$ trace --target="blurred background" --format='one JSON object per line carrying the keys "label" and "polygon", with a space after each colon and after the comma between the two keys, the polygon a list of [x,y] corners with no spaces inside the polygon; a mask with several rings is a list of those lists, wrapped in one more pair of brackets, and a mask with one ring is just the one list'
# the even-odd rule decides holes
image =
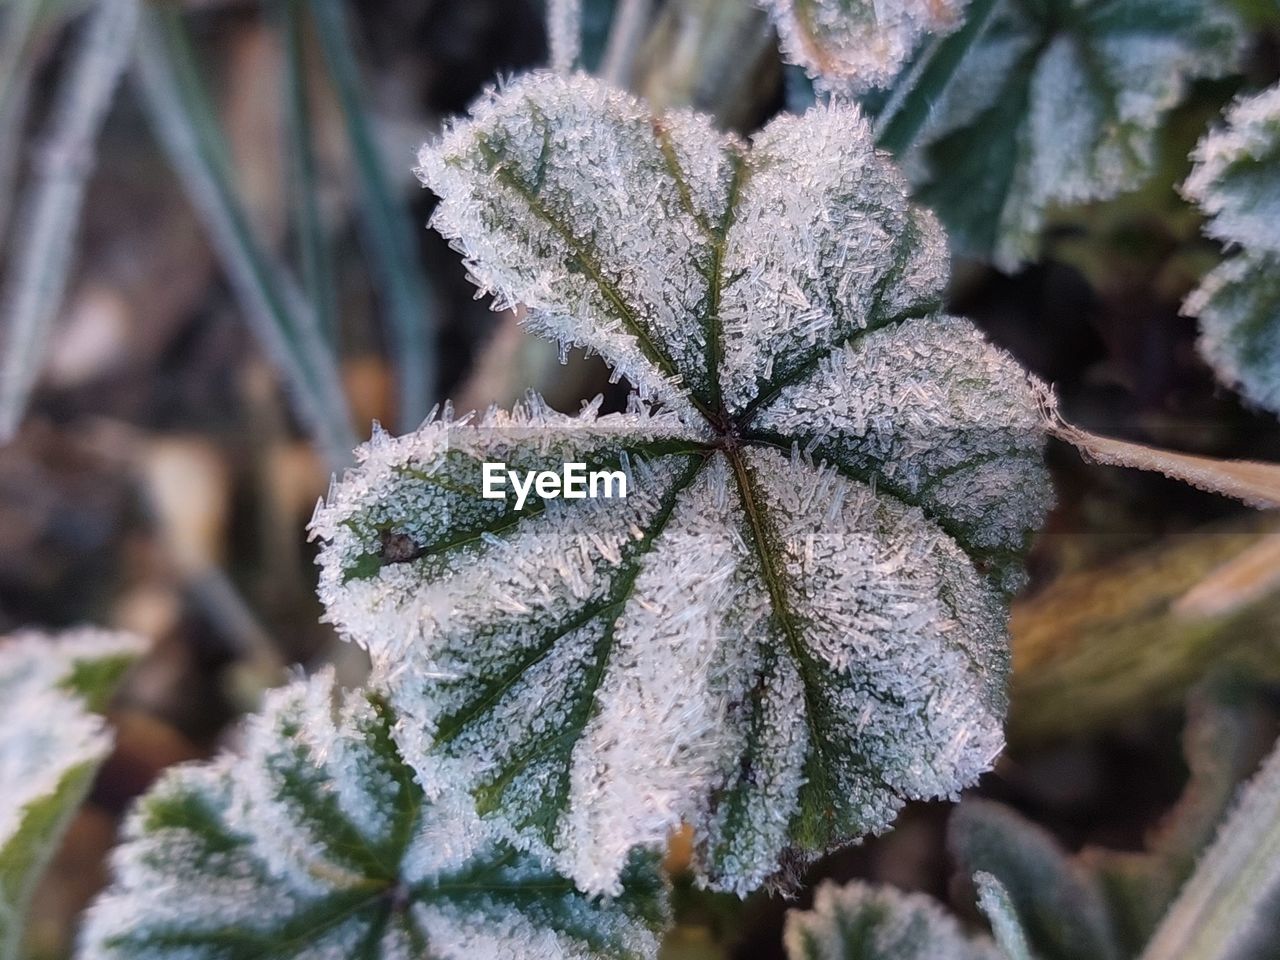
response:
{"label": "blurred background", "polygon": [[[0,18],[0,357],[0,631],[91,622],[135,630],[155,641],[113,708],[119,743],[37,899],[33,938],[42,956],[64,955],[80,908],[101,884],[120,815],[165,765],[207,755],[234,738],[234,721],[295,666],[335,662],[348,683],[360,682],[362,657],[321,622],[307,522],[317,499],[374,422],[407,431],[445,399],[461,410],[511,402],[533,387],[566,412],[602,391],[613,407],[626,395],[600,363],[558,353],[476,299],[458,256],[427,227],[433,200],[411,174],[417,147],[492,81],[546,63],[545,11],[537,0],[204,0],[146,4],[136,46],[122,52],[112,34],[113,0],[3,0]],[[1190,773],[1181,742],[1188,703],[1231,703],[1235,765],[1218,776],[1242,778],[1275,736],[1280,707],[1280,565],[1275,519],[1156,476],[1086,464],[1066,446],[1049,449],[1060,502],[1031,557],[1031,584],[1014,607],[1015,677],[1009,751],[980,788],[1050,829],[1069,849],[1139,850],[1183,789]],[[1280,461],[1280,425],[1218,385],[1195,351],[1196,323],[1178,315],[1180,301],[1219,254],[1177,192],[1190,148],[1242,83],[1256,89],[1280,77],[1276,12],[1261,2],[1241,8],[1255,28],[1245,76],[1199,85],[1163,134],[1159,171],[1144,190],[1103,206],[1055,212],[1043,262],[1011,277],[974,263],[956,263],[950,303],[1057,389],[1072,420],[1102,433],[1206,455]],[[584,5],[584,64],[662,104],[693,104],[743,134],[814,97],[803,75],[781,65],[768,19],[746,0],[677,0],[638,4],[645,18],[624,44],[609,41],[614,2]],[[818,864],[805,879],[868,877],[964,904],[944,842],[947,803],[908,807],[894,832]],[[684,887],[667,957],[779,957],[784,900],[760,894],[745,906]],[[679,879],[688,843],[675,837],[669,865]]]}

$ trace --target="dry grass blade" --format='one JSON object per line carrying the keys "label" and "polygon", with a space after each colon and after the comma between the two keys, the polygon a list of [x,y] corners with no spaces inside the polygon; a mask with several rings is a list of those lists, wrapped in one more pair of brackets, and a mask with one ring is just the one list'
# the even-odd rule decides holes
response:
{"label": "dry grass blade", "polygon": [[1055,401],[1046,393],[1042,398],[1048,428],[1053,435],[1077,448],[1088,459],[1104,464],[1156,472],[1203,490],[1228,496],[1260,509],[1280,508],[1280,464],[1242,460],[1225,460],[1177,452],[1101,436],[1066,422],[1057,411]]}
{"label": "dry grass blade", "polygon": [[1252,547],[1218,567],[1171,605],[1171,610],[1176,616],[1188,619],[1199,619],[1225,616],[1244,609],[1269,595],[1280,591],[1280,534],[1272,534],[1265,537]]}
{"label": "dry grass blade", "polygon": [[49,131],[35,165],[20,224],[23,243],[15,251],[0,308],[3,344],[0,356],[0,443],[10,440],[15,432],[43,364],[51,328],[60,308],[74,252],[74,241],[87,181],[92,168],[95,142],[126,65],[138,14],[138,0],[102,0],[88,17],[71,62],[60,82]]}

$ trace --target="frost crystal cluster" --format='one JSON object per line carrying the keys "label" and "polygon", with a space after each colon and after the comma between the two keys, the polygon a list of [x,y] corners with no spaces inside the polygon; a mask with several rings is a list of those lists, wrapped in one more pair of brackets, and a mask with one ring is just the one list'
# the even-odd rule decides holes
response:
{"label": "frost crystal cluster", "polygon": [[1241,246],[1242,252],[1212,271],[1184,305],[1187,312],[1200,318],[1202,334],[1199,348],[1224,382],[1237,388],[1250,401],[1280,415],[1280,153],[1280,87],[1237,102],[1228,112],[1226,127],[1208,134],[1193,153],[1197,165],[1183,188],[1187,196],[1199,204],[1209,219],[1205,231],[1222,242]]}
{"label": "frost crystal cluster", "polygon": [[478,820],[470,797],[437,783],[421,787],[391,741],[393,715],[381,695],[367,691],[347,695],[335,709],[332,675],[325,673],[274,692],[246,732],[243,756],[172,769],[140,804],[115,855],[115,883],[90,911],[79,955],[84,960],[203,960],[258,957],[462,960],[509,957],[525,960],[649,959],[657,953],[657,930],[666,922],[662,884],[654,864],[635,859],[628,866],[626,898],[593,902],[532,858],[493,838]]}
{"label": "frost crystal cluster", "polygon": [[0,640],[0,957],[16,957],[28,899],[39,876],[88,789],[94,774],[113,742],[102,718],[90,711],[99,709],[120,675],[141,650],[135,637],[85,628],[54,637],[28,632]]}
{"label": "frost crystal cluster", "polygon": [[[522,302],[536,332],[599,352],[638,391],[626,414],[559,416],[537,401],[475,421],[445,415],[404,438],[376,437],[316,514],[327,613],[347,637],[367,647],[389,682],[400,745],[424,782],[460,782],[474,794],[483,820],[519,847],[547,858],[586,891],[617,893],[634,847],[659,845],[681,822],[694,825],[701,881],[740,894],[760,886],[786,863],[885,828],[908,798],[952,796],[986,770],[1001,748],[1007,666],[1005,591],[1018,581],[1017,556],[1049,499],[1034,392],[1021,369],[966,322],[937,314],[948,262],[945,239],[932,216],[908,203],[903,179],[874,147],[868,126],[851,105],[773,120],[748,146],[690,112],[655,116],[641,102],[589,79],[533,74],[487,96],[421,155],[421,178],[442,198],[433,224],[463,252],[474,280],[501,308]],[[566,459],[629,472],[626,500],[538,500],[517,513],[511,503],[480,498],[484,460],[526,470],[557,469]]]}
{"label": "frost crystal cluster", "polygon": [[792,910],[787,917],[784,936],[788,960],[1008,960],[989,940],[965,937],[956,920],[925,895],[903,893],[889,887],[875,887],[856,881],[840,887],[827,880],[818,888],[811,911]]}
{"label": "frost crystal cluster", "polygon": [[761,0],[761,5],[768,9],[776,26],[785,57],[802,67],[823,88],[846,94],[862,92],[868,88],[887,85],[926,35],[950,33],[961,21],[967,0]]}
{"label": "frost crystal cluster", "polygon": [[1111,198],[1140,185],[1150,171],[1157,148],[1157,136],[1165,115],[1180,102],[1191,79],[1223,75],[1232,68],[1240,41],[1237,26],[1220,4],[1199,0],[998,0],[990,20],[932,110],[922,136],[919,198],[938,212],[959,251],[990,258],[1006,271],[1038,255],[1038,238],[1049,208]]}

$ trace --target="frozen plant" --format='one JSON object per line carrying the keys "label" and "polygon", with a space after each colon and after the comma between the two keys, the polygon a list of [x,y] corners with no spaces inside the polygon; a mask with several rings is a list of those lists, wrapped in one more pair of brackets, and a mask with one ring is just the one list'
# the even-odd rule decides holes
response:
{"label": "frozen plant", "polygon": [[818,888],[811,911],[792,910],[786,917],[785,944],[789,960],[1019,960],[1002,954],[988,938],[967,938],[954,918],[942,910],[938,904],[924,895],[902,893],[890,887],[875,887],[856,881],[840,887],[826,881]]}
{"label": "frozen plant", "polygon": [[1232,69],[1241,44],[1239,25],[1222,5],[1199,0],[997,0],[990,19],[931,108],[911,165],[920,200],[937,211],[959,252],[991,258],[999,268],[1010,271],[1038,257],[1041,232],[1048,213],[1058,207],[1111,198],[1139,186],[1153,170],[1162,123],[1196,78],[1221,76]]}
{"label": "frozen plant", "polygon": [[0,639],[0,959],[16,958],[22,938],[24,915],[38,879],[89,788],[93,776],[111,748],[113,738],[98,714],[127,665],[140,653],[141,643],[133,636],[83,628],[54,637],[28,632]]}
{"label": "frozen plant", "polygon": [[657,953],[657,933],[666,922],[665,895],[655,861],[638,856],[627,864],[627,895],[607,902],[593,901],[531,857],[492,837],[476,816],[471,799],[443,783],[418,783],[390,737],[395,715],[375,688],[335,697],[331,672],[274,691],[247,729],[243,755],[172,768],[133,813],[115,857],[116,884],[90,910],[79,956],[87,960],[215,960],[254,957],[468,960],[508,957],[530,960],[647,960]]}
{"label": "frozen plant", "polygon": [[[421,178],[442,198],[433,224],[462,251],[472,277],[499,309],[521,302],[534,332],[598,352],[637,389],[627,414],[560,416],[534,398],[511,413],[454,421],[448,412],[405,438],[375,437],[317,513],[312,528],[323,540],[321,596],[342,634],[368,648],[388,679],[403,749],[423,780],[466,783],[488,823],[592,892],[617,893],[633,848],[658,846],[682,822],[694,825],[701,882],[745,895],[791,864],[887,827],[907,799],[955,796],[1000,753],[1007,673],[1006,594],[1019,582],[1018,555],[1048,503],[1040,418],[1027,375],[965,321],[937,313],[947,273],[946,240],[931,215],[907,202],[904,181],[875,146],[856,107],[836,105],[773,121],[747,145],[689,111],[655,117],[645,104],[588,78],[533,74],[492,92],[421,155]],[[627,500],[539,501],[523,509],[479,497],[483,461],[550,470],[569,460],[630,471]]]}
{"label": "frozen plant", "polygon": [[1186,301],[1185,311],[1201,320],[1200,350],[1222,381],[1239,390],[1248,401],[1280,415],[1280,230],[1276,227],[1280,205],[1280,85],[1236,102],[1227,113],[1225,126],[1206,135],[1193,155],[1197,165],[1183,187],[1188,198],[1198,203],[1208,218],[1206,233],[1215,238],[1241,250],[1212,271]]}

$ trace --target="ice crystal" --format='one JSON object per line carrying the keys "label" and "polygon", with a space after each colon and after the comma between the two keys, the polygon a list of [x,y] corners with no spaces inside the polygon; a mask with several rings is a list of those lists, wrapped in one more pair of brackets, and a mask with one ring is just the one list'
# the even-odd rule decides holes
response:
{"label": "ice crystal", "polygon": [[1184,305],[1187,313],[1201,318],[1200,350],[1224,382],[1238,389],[1250,402],[1280,414],[1280,227],[1280,166],[1280,90],[1279,86],[1238,102],[1228,111],[1226,127],[1206,135],[1195,151],[1196,166],[1183,188],[1187,196],[1198,203],[1208,216],[1206,232],[1222,241],[1242,247],[1243,251],[1211,272]]}
{"label": "ice crystal", "polygon": [[[390,675],[405,753],[423,777],[468,784],[484,816],[516,844],[550,857],[586,890],[614,892],[632,847],[659,843],[683,821],[695,826],[702,881],[744,894],[795,860],[885,828],[907,798],[951,796],[987,769],[1001,748],[1007,662],[1004,595],[1018,579],[1016,557],[1048,500],[1035,398],[1024,373],[966,322],[935,313],[946,278],[946,242],[932,217],[907,203],[903,179],[879,153],[854,106],[825,107],[770,123],[748,147],[691,112],[655,116],[640,102],[588,79],[535,74],[488,96],[421,156],[421,176],[442,198],[434,224],[463,251],[474,279],[502,307],[523,302],[535,331],[598,351],[639,390],[627,414],[560,416],[538,401],[476,421],[441,418],[402,438],[376,437],[318,511],[312,529],[323,539],[321,593],[331,619]],[[552,470],[569,460],[630,471],[627,500],[540,500],[524,509],[478,496],[482,461]]]}
{"label": "ice crystal", "polygon": [[771,14],[779,34],[783,52],[790,61],[803,67],[820,87],[847,94],[887,84],[926,34],[946,34],[960,24],[968,0],[775,0],[759,0]]}
{"label": "ice crystal", "polygon": [[616,901],[592,900],[531,857],[494,838],[479,820],[470,797],[446,783],[417,783],[391,739],[394,714],[376,689],[348,694],[335,707],[332,675],[325,673],[269,694],[262,715],[253,718],[246,732],[243,755],[175,768],[141,801],[114,856],[114,883],[90,910],[79,955],[86,960],[143,960],[286,956],[299,960],[357,957],[385,960],[494,960],[516,956],[525,960],[651,960],[657,952],[657,930],[665,921],[665,894],[655,863],[636,857],[627,865],[627,893]]}
{"label": "ice crystal", "polygon": [[136,638],[85,628],[52,637],[30,632],[0,640],[0,957],[16,957],[25,907],[37,880],[89,786],[95,772],[113,741],[101,718],[95,713],[124,669],[140,652]]}
{"label": "ice crystal", "polygon": [[1006,960],[988,939],[966,937],[956,920],[925,895],[900,892],[890,887],[875,887],[856,881],[840,887],[827,880],[817,890],[811,911],[792,910],[787,916],[784,937],[788,960]]}
{"label": "ice crystal", "polygon": [[1038,255],[1038,239],[1047,211],[1052,207],[1110,198],[1139,185],[1152,168],[1158,132],[1166,114],[1180,102],[1191,79],[1225,74],[1235,62],[1240,30],[1221,5],[1201,0],[998,0],[989,23],[961,63],[921,134],[925,147],[914,160],[921,183],[919,198],[937,211],[960,251],[990,258],[1007,271]]}

